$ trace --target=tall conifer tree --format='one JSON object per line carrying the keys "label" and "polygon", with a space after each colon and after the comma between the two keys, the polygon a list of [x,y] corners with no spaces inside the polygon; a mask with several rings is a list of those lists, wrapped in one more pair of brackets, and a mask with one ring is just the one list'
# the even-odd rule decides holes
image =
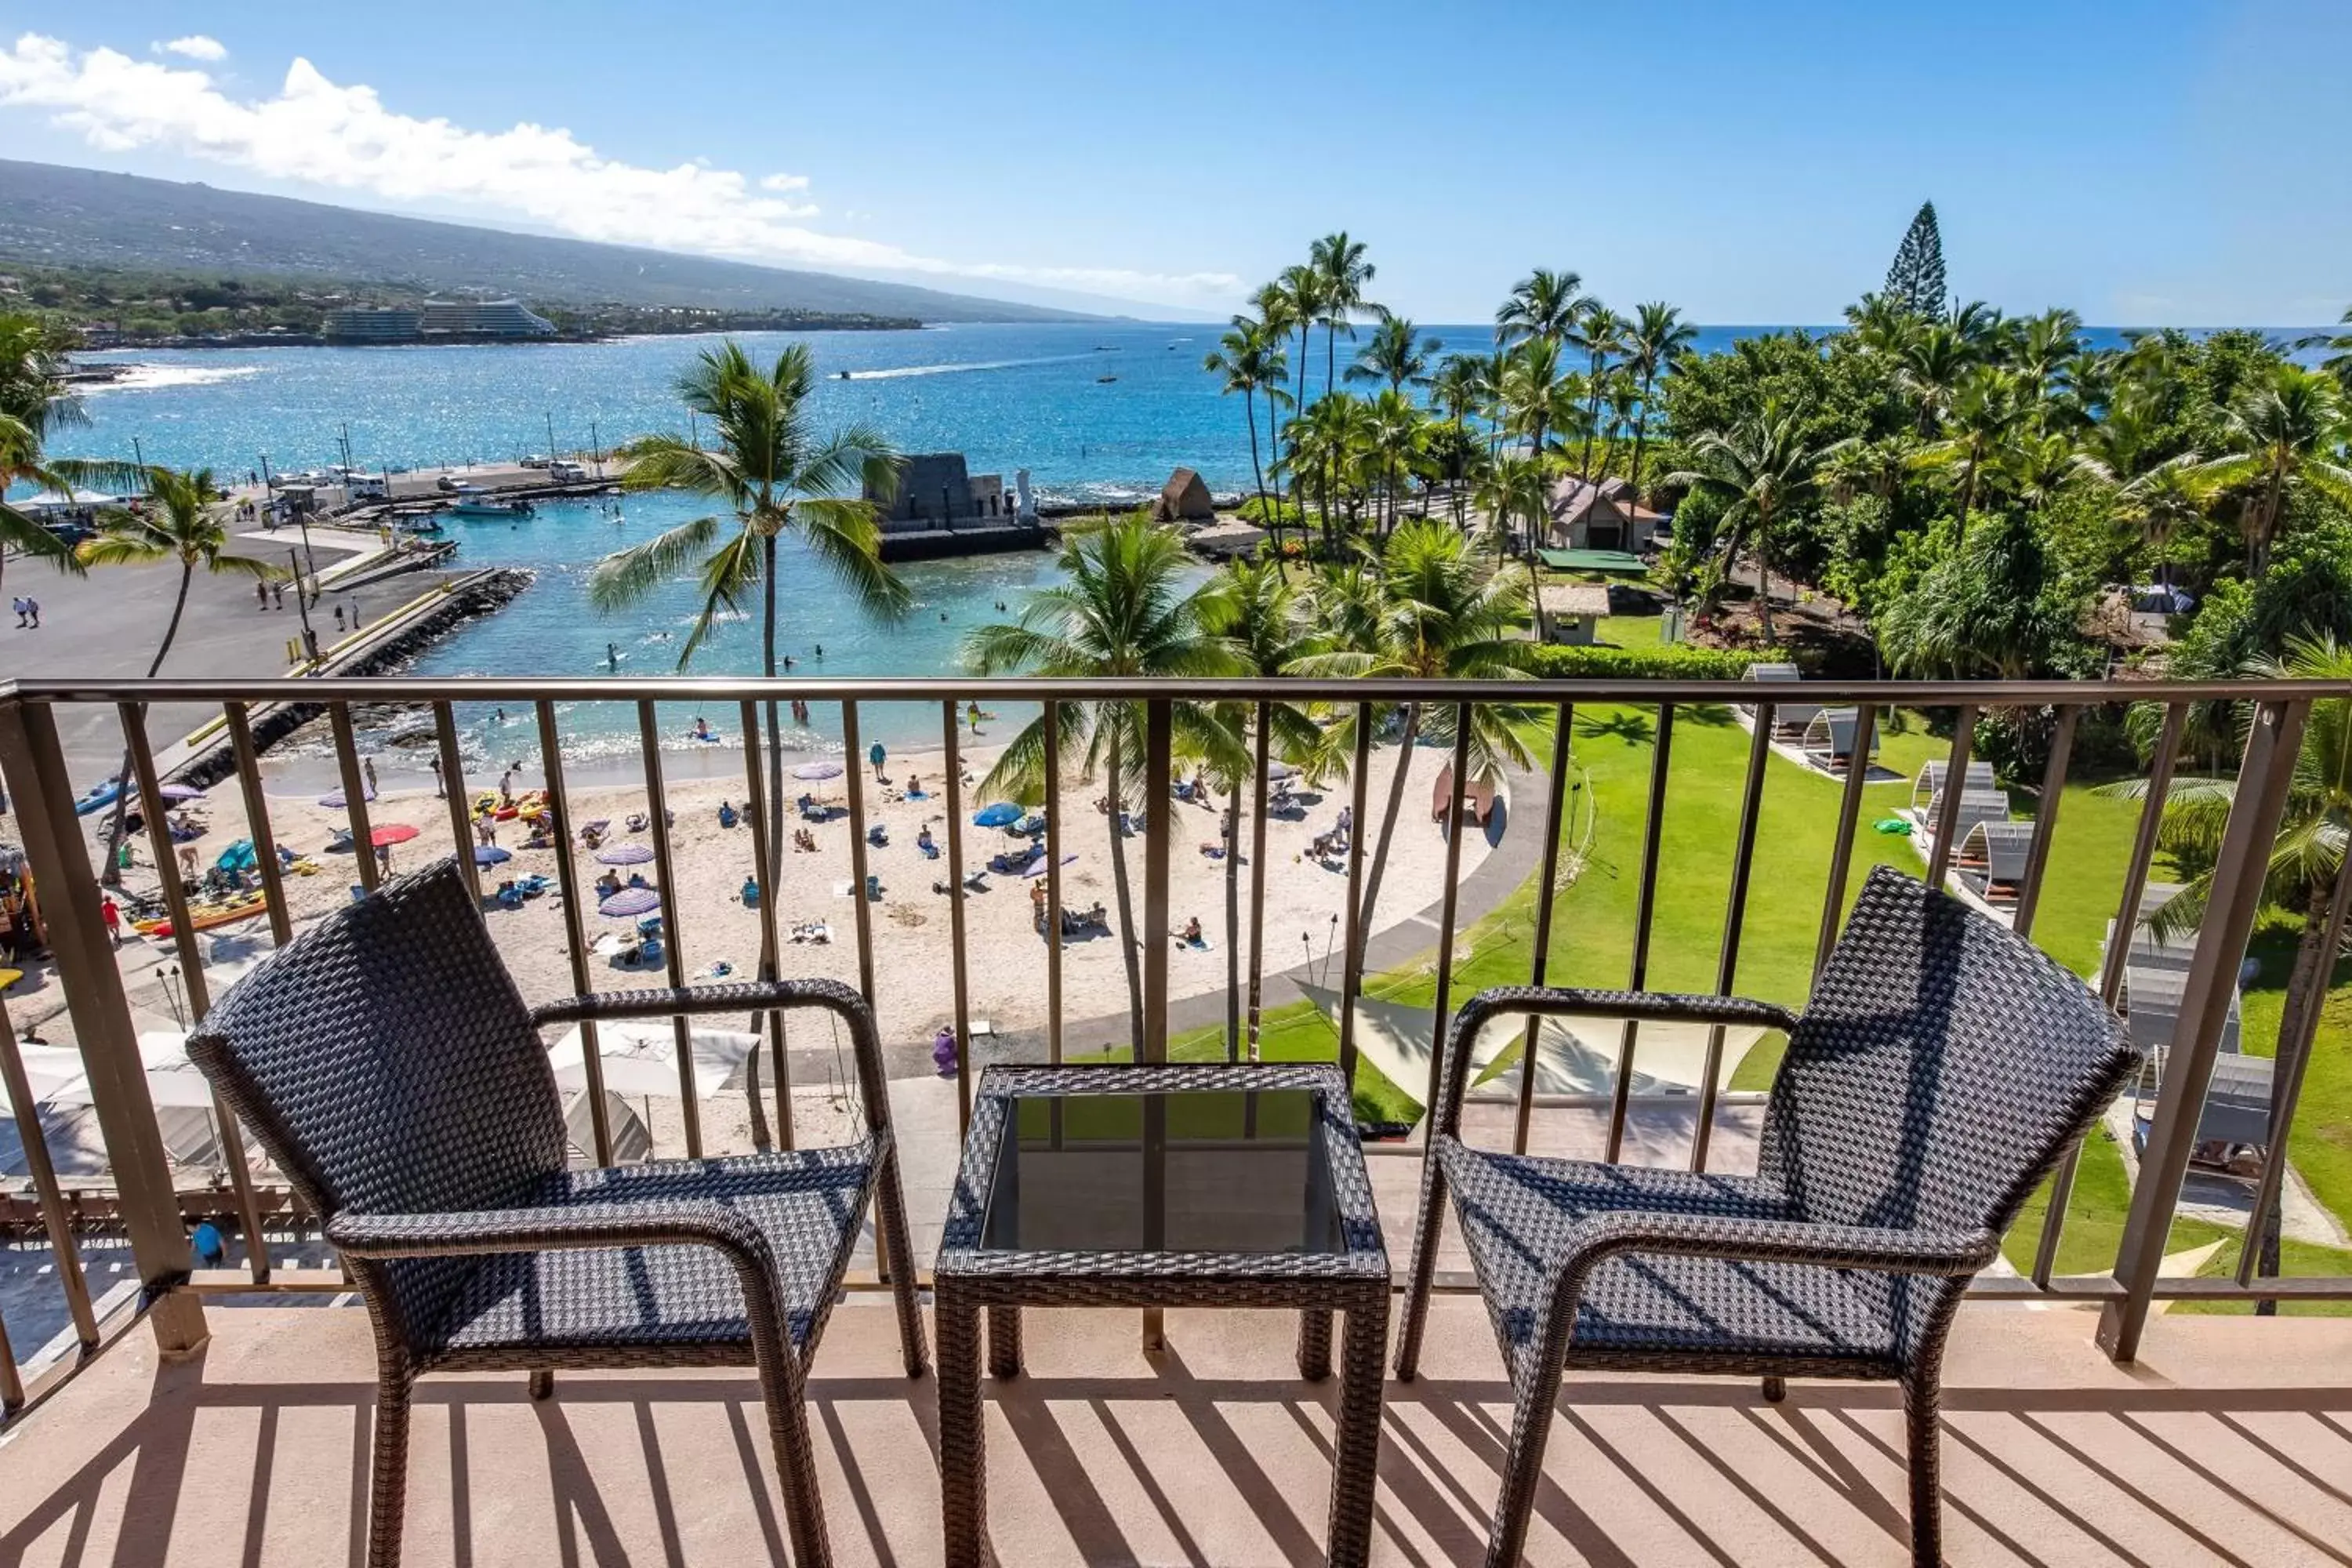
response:
{"label": "tall conifer tree", "polygon": [[1940,317],[1946,308],[1947,286],[1937,219],[1932,201],[1923,203],[1907,229],[1886,276],[1882,293],[1885,298],[1906,307],[1914,314],[1931,319]]}

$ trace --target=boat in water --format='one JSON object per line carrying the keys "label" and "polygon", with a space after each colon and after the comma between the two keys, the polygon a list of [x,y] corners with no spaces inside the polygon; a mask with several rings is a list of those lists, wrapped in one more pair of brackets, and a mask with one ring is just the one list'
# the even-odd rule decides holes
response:
{"label": "boat in water", "polygon": [[533,509],[529,501],[520,499],[500,499],[478,486],[461,485],[456,490],[456,500],[449,510],[452,515],[469,518],[520,519],[533,516]]}

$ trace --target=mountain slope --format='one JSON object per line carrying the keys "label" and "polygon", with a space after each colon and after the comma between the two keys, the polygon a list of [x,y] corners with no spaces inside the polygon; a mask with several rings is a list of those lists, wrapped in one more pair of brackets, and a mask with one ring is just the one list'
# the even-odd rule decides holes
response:
{"label": "mountain slope", "polygon": [[918,318],[931,322],[1074,321],[1090,319],[1077,312],[816,272],[789,270],[635,247],[513,233],[90,170],[0,159],[0,256],[53,266],[80,264],[245,274],[300,275],[403,284],[427,289],[489,289],[548,302],[802,310]]}

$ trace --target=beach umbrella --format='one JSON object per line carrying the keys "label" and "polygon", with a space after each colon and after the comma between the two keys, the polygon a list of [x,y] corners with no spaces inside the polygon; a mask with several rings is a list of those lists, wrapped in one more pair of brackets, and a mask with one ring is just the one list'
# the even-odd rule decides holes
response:
{"label": "beach umbrella", "polygon": [[510,851],[497,846],[484,845],[476,847],[473,852],[475,864],[478,867],[488,867],[504,863],[512,858]]}
{"label": "beach umbrella", "polygon": [[[1045,875],[1051,865],[1050,858],[1040,855],[1032,864],[1022,870],[1019,875],[1024,878],[1037,878]],[[1063,854],[1061,863],[1066,866],[1076,860],[1078,857],[1076,852],[1073,851]]]}
{"label": "beach umbrella", "polygon": [[624,889],[602,900],[598,906],[598,913],[608,918],[632,918],[644,915],[658,909],[661,901],[658,892],[655,889],[632,887]]}
{"label": "beach umbrella", "polygon": [[601,863],[613,866],[638,865],[651,862],[656,858],[656,853],[651,847],[640,843],[624,842],[608,846],[595,852],[594,858]]}
{"label": "beach umbrella", "polygon": [[823,760],[802,764],[793,769],[793,776],[796,779],[814,782],[828,780],[842,776],[845,771],[844,764],[837,761]]}
{"label": "beach umbrella", "polygon": [[1024,815],[1024,808],[1013,803],[1000,802],[985,806],[972,817],[973,825],[983,827],[1003,827],[1020,822]]}
{"label": "beach umbrella", "polygon": [[[178,784],[163,784],[159,788],[159,796],[168,802],[184,802],[204,798],[205,791],[194,786]],[[135,798],[140,792],[134,784],[131,790]]]}
{"label": "beach umbrella", "polygon": [[370,841],[374,847],[386,847],[412,840],[419,836],[420,829],[414,826],[403,824],[388,824],[373,829]]}
{"label": "beach umbrella", "polygon": [[[37,1103],[48,1100],[58,1090],[83,1079],[85,1068],[78,1048],[26,1042],[18,1047],[32,1099]],[[0,1110],[16,1110],[10,1101],[4,1084],[0,1086]]]}
{"label": "beach umbrella", "polygon": [[[345,808],[347,803],[343,791],[337,790],[319,798],[317,804],[324,807],[338,809]],[[373,788],[363,791],[363,801],[373,801],[377,797]]]}
{"label": "beach umbrella", "polygon": [[1268,763],[1267,776],[1270,781],[1294,777],[1300,772],[1296,766],[1286,762],[1275,761]]}
{"label": "beach umbrella", "polygon": [[[681,1090],[672,1025],[627,1021],[606,1021],[597,1025],[597,1046],[604,1086],[608,1091],[628,1096],[677,1098]],[[740,1072],[744,1061],[761,1044],[761,1036],[746,1032],[695,1027],[688,1036],[697,1097],[706,1098],[724,1088]],[[575,1091],[587,1088],[583,1032],[576,1026],[549,1049],[549,1059],[558,1089]]]}

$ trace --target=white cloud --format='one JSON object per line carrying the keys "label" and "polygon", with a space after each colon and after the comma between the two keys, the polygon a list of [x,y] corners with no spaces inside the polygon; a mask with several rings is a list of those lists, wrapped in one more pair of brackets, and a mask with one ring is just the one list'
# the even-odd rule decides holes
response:
{"label": "white cloud", "polygon": [[187,36],[166,42],[151,45],[151,49],[156,52],[165,52],[201,61],[216,62],[226,58],[228,49],[216,39],[201,34]]}
{"label": "white cloud", "polygon": [[[306,59],[294,58],[276,96],[246,100],[228,96],[205,70],[131,58],[107,47],[79,51],[55,38],[27,32],[0,54],[0,106],[38,109],[103,152],[160,148],[249,170],[273,179],[364,193],[393,205],[446,204],[544,226],[585,239],[658,247],[753,261],[999,279],[1176,301],[1222,300],[1240,292],[1239,279],[1219,272],[1162,273],[1118,268],[974,263],[922,256],[895,245],[825,233],[805,226],[819,208],[784,196],[807,189],[807,176],[775,173],[756,180],[697,161],[661,170],[605,158],[565,131],[524,121],[494,132],[397,113],[371,87],[333,83]],[[164,46],[184,55],[215,42],[198,37]]]}

